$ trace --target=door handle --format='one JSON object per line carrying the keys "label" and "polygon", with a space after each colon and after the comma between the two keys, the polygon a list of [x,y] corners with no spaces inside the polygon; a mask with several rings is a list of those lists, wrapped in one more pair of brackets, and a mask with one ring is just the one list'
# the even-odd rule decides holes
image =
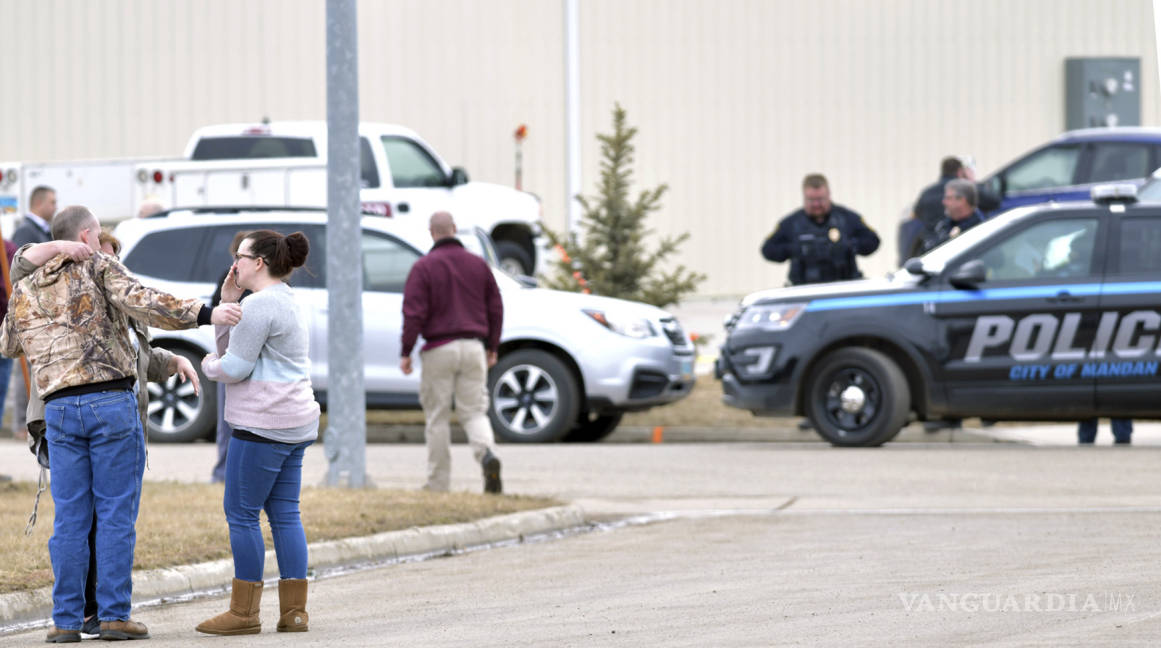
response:
{"label": "door handle", "polygon": [[397,211],[401,213],[405,213],[409,212],[409,204],[406,202],[401,202],[397,204]]}
{"label": "door handle", "polygon": [[1069,291],[1063,290],[1058,292],[1055,297],[1050,297],[1045,300],[1051,303],[1080,303],[1084,298],[1073,296]]}

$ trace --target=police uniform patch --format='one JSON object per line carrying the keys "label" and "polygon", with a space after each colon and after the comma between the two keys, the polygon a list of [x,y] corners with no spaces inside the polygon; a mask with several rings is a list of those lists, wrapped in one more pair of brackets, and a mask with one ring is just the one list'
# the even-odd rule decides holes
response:
{"label": "police uniform patch", "polygon": [[952,228],[949,232],[949,237],[953,238],[957,236],[961,233],[961,228],[957,226]]}
{"label": "police uniform patch", "polygon": [[837,243],[841,237],[841,233],[839,229],[835,227],[831,227],[828,232],[828,237],[831,242]]}

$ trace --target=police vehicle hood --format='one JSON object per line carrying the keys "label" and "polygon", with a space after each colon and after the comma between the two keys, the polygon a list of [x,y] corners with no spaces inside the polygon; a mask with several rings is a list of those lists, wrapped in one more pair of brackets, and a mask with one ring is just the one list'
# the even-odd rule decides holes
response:
{"label": "police vehicle hood", "polygon": [[879,294],[912,290],[917,286],[921,278],[904,271],[900,271],[891,276],[883,278],[852,280],[818,284],[812,284],[763,290],[745,296],[740,304],[744,307],[759,303],[798,301],[809,301],[817,299]]}

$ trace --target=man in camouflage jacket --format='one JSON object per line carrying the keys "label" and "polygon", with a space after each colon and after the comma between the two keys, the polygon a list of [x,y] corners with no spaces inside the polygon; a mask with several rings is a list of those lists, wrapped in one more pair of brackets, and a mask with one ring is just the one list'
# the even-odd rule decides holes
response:
{"label": "man in camouflage jacket", "polygon": [[[195,393],[200,393],[198,374],[188,359],[163,348],[151,346],[147,325],[130,318],[129,324],[134,334],[137,356],[136,369],[138,412],[143,430],[147,427],[149,392],[144,386],[149,382],[161,383],[176,373],[183,382],[189,382]],[[78,241],[54,241],[26,244],[15,251],[11,265],[11,280],[15,283],[32,274],[39,267],[60,254],[85,258],[93,254],[87,245]],[[41,465],[41,475],[36,503],[46,486],[45,472],[49,466],[44,416],[45,407],[34,382],[30,386],[26,416],[30,449]],[[97,521],[95,515],[88,537],[90,555],[84,594],[84,619],[81,635],[99,635],[99,622],[96,594],[97,567],[96,548]],[[102,232],[99,237],[101,251],[116,258],[120,250],[120,243],[111,235]],[[35,524],[36,504],[28,526]]]}
{"label": "man in camouflage jacket", "polygon": [[212,323],[236,324],[240,308],[211,310],[196,299],[182,299],[142,286],[115,258],[99,253],[99,223],[84,207],[68,207],[53,218],[53,238],[83,242],[91,252],[57,255],[14,286],[8,312],[0,329],[0,353],[10,357],[26,356],[45,408],[55,509],[54,531],[49,546],[54,575],[53,600],[54,628],[48,633],[48,642],[77,641],[83,620],[83,594],[89,555],[88,535],[94,514],[97,519],[97,599],[102,639],[138,639],[150,636],[144,625],[129,619],[135,531],[144,461],[144,443],[134,391],[137,355],[130,342],[128,317],[162,328],[177,329]]}

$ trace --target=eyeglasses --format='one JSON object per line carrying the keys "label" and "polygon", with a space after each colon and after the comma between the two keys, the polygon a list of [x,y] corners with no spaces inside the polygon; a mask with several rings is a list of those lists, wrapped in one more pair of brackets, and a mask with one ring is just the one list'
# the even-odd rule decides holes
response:
{"label": "eyeglasses", "polygon": [[243,258],[246,258],[254,260],[260,259],[261,257],[254,255],[238,253],[234,253],[234,261],[238,261]]}

